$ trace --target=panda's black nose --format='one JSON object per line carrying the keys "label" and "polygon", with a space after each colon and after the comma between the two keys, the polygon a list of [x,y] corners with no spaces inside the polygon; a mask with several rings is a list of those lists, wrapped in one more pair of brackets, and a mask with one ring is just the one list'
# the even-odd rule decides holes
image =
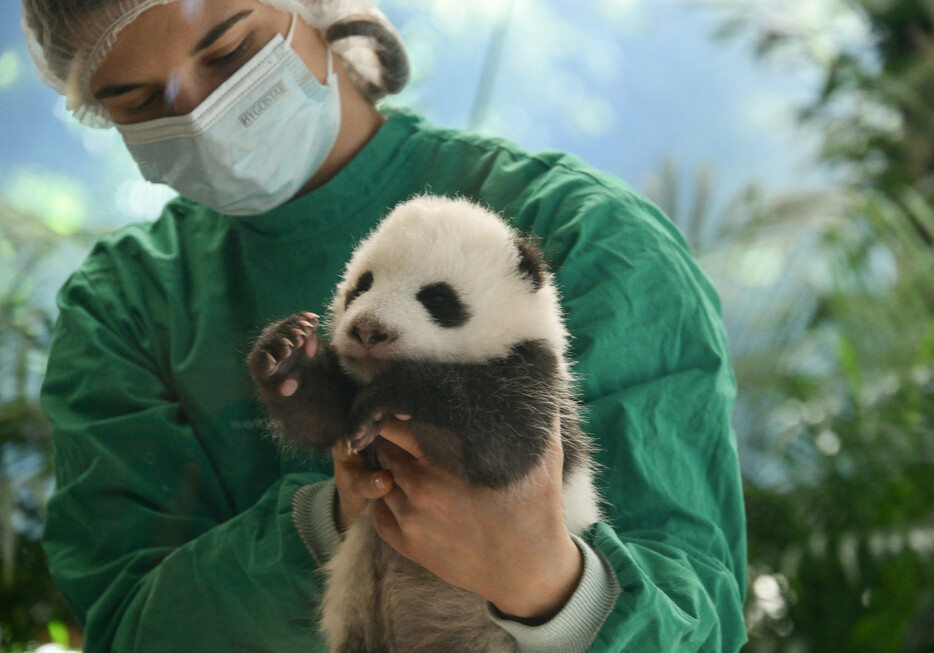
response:
{"label": "panda's black nose", "polygon": [[351,336],[363,346],[368,349],[372,348],[381,343],[388,341],[390,338],[389,334],[377,326],[364,325],[355,325],[350,329]]}

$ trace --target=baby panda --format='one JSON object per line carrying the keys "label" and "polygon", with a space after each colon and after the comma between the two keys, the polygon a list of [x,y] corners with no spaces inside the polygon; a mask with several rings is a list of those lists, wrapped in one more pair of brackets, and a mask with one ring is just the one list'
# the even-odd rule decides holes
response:
{"label": "baby panda", "polygon": [[[266,327],[248,358],[250,370],[280,438],[298,447],[327,448],[340,440],[356,452],[379,446],[378,432],[387,416],[404,415],[426,458],[470,483],[499,489],[515,485],[540,464],[557,422],[564,450],[563,482],[566,519],[570,532],[578,534],[599,518],[588,443],[578,424],[578,409],[572,394],[572,377],[566,357],[567,338],[555,285],[538,249],[490,211],[465,200],[423,195],[398,205],[355,250],[329,308],[329,342],[317,335],[317,316],[303,312]],[[481,597],[447,584],[398,553],[378,537],[368,512],[355,521],[328,565],[321,626],[334,652],[514,651],[515,641],[490,620],[488,607]]]}

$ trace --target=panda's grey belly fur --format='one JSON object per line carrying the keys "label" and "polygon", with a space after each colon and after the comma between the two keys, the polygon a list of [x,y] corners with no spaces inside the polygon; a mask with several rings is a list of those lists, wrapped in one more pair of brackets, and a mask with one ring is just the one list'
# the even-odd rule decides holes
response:
{"label": "panda's grey belly fur", "polygon": [[[384,416],[407,415],[415,438],[429,460],[473,484],[497,488],[517,487],[540,464],[559,416],[564,458],[565,514],[570,532],[579,534],[599,517],[588,442],[578,425],[578,409],[572,395],[571,378],[563,353],[544,340],[524,340],[514,343],[507,353],[489,360],[469,363],[393,360],[366,382],[351,378],[340,369],[340,356],[328,342],[318,337],[315,354],[264,376],[265,358],[297,325],[307,332],[309,324],[299,314],[270,326],[261,336],[248,360],[264,403],[284,442],[322,449],[353,434],[377,431]],[[333,652],[343,653],[514,652],[515,640],[491,620],[487,603],[476,595],[447,584],[398,553],[378,537],[368,511],[354,522],[325,568],[328,585],[322,602],[320,626]],[[275,389],[287,375],[299,380],[297,393],[283,398]],[[288,358],[289,351],[270,358]]]}

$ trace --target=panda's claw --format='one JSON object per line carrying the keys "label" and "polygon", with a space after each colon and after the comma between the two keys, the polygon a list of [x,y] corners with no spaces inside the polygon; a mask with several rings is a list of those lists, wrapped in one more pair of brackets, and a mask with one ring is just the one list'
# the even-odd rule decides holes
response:
{"label": "panda's claw", "polygon": [[386,420],[382,415],[375,415],[374,418],[368,420],[358,428],[354,435],[346,439],[345,443],[350,454],[356,454],[365,449],[380,435],[380,432]]}

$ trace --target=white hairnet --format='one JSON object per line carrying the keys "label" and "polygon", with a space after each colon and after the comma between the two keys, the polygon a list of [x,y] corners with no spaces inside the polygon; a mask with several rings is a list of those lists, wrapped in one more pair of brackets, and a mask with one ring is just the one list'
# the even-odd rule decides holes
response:
{"label": "white hairnet", "polygon": [[[149,8],[173,2],[182,2],[186,11],[197,11],[204,0],[23,0],[22,27],[33,59],[43,80],[68,99],[68,107],[82,123],[92,126],[109,126],[111,122],[106,112],[90,91],[90,80],[112,48],[120,30]],[[386,94],[400,91],[408,79],[408,61],[401,38],[383,14],[368,0],[258,0],[265,4],[284,11],[297,13],[308,23],[321,31],[335,53],[341,56],[355,85],[374,103]]]}

